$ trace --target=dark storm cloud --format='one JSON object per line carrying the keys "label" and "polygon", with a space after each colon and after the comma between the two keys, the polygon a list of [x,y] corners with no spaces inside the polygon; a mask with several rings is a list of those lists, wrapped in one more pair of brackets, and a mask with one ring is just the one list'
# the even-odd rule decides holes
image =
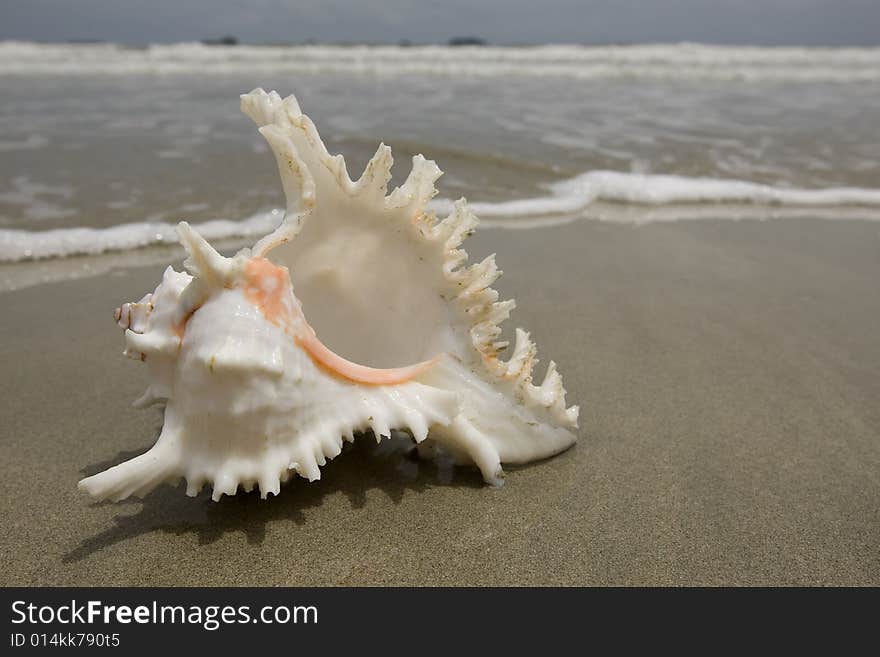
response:
{"label": "dark storm cloud", "polygon": [[153,0],[147,2],[127,0],[4,0],[0,9],[0,39],[58,40],[95,39],[135,43],[181,41],[231,34],[246,42],[301,41],[312,39],[320,41],[394,42],[405,38],[415,42],[443,42],[454,35],[478,35],[494,43],[613,43],[683,41],[775,45],[874,45],[880,42],[880,2],[873,0],[486,0]]}

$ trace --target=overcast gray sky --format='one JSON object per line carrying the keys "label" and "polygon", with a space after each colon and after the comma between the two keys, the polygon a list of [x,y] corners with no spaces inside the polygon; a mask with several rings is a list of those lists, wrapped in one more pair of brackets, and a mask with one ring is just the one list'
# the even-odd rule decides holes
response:
{"label": "overcast gray sky", "polygon": [[396,43],[403,38],[419,43],[445,43],[451,36],[476,35],[495,43],[616,43],[680,41],[772,45],[880,45],[880,0],[361,0],[0,0],[0,38],[54,41],[94,39],[134,43],[185,41],[231,34],[245,42],[302,41],[309,40]]}

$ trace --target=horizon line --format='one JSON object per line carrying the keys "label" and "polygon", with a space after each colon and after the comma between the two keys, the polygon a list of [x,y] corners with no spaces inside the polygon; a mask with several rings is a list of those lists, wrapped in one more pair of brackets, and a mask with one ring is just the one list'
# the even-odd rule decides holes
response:
{"label": "horizon line", "polygon": [[684,40],[620,41],[598,41],[584,42],[562,41],[543,41],[489,42],[478,37],[468,36],[452,37],[446,41],[412,41],[408,39],[393,41],[377,40],[369,41],[308,39],[284,41],[241,41],[230,35],[217,38],[206,37],[186,40],[126,41],[91,38],[75,38],[63,40],[46,40],[0,37],[0,44],[13,43],[40,45],[113,45],[135,48],[143,48],[155,45],[185,45],[198,44],[217,48],[254,47],[292,47],[315,46],[352,47],[391,47],[508,48],[523,48],[549,46],[592,47],[687,46],[704,46],[722,48],[756,48],[777,49],[792,48],[815,49],[880,49],[880,40],[871,44],[828,45],[796,43],[766,43],[739,41],[729,41],[719,42]]}

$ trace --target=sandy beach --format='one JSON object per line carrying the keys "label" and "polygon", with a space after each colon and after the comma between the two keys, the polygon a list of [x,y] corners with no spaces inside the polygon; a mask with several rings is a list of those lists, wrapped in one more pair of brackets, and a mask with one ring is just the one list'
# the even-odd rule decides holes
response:
{"label": "sandy beach", "polygon": [[0,294],[1,441],[4,457],[0,463],[0,584],[9,585],[420,585],[880,584],[880,229],[875,222],[802,220],[684,222],[633,227],[583,221],[539,230],[482,230],[467,243],[472,258],[496,251],[503,270],[500,292],[518,300],[511,324],[531,329],[545,363],[554,358],[565,376],[568,400],[582,407],[578,444],[561,456],[509,472],[503,488],[484,487],[477,470],[414,461],[403,438],[381,444],[363,438],[323,469],[321,482],[293,481],[268,502],[251,493],[213,503],[205,492],[191,500],[180,487],[163,486],[144,499],[96,505],[76,489],[77,480],[148,448],[162,423],[159,411],[130,408],[147,381],[143,366],[122,356],[122,338],[111,309],[155,286],[163,266],[114,271]]}

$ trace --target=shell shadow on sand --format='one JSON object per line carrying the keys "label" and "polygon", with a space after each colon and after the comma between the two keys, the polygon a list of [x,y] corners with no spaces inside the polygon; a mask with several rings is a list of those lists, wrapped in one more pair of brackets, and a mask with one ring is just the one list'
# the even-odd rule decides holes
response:
{"label": "shell shadow on sand", "polygon": [[[195,499],[183,495],[183,484],[161,486],[141,499],[130,499],[121,503],[99,502],[91,505],[95,508],[121,504],[141,507],[134,514],[114,516],[112,526],[84,540],[63,556],[64,563],[78,562],[108,547],[157,531],[177,536],[196,534],[200,545],[210,544],[233,532],[244,533],[249,544],[258,545],[264,541],[267,524],[281,520],[291,520],[299,526],[306,525],[306,509],[321,506],[325,497],[340,492],[344,494],[355,511],[366,506],[369,490],[380,490],[395,504],[399,504],[405,494],[440,486],[483,488],[485,484],[477,468],[455,466],[448,460],[423,461],[417,457],[410,436],[396,431],[394,436],[377,444],[371,434],[359,435],[353,444],[346,444],[342,454],[322,469],[322,480],[312,482],[296,477],[283,486],[279,495],[263,500],[257,490],[224,497],[218,502],[212,502],[208,486]],[[141,452],[121,452],[112,458],[85,468],[82,474],[88,476]]]}

